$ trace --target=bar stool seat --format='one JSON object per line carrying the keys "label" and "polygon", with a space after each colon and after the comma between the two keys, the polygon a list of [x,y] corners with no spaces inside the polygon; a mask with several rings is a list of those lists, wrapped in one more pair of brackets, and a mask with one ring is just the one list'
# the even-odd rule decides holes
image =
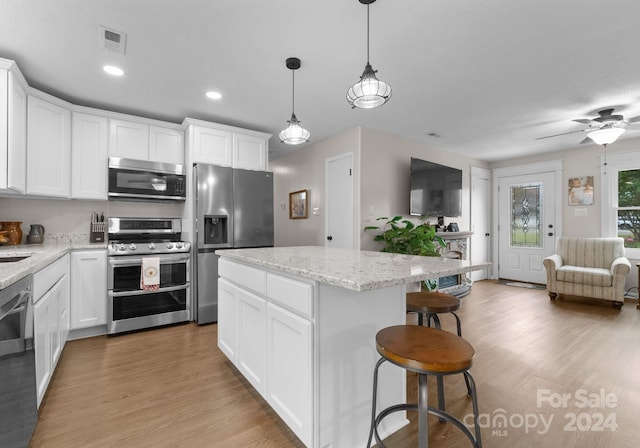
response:
{"label": "bar stool seat", "polygon": [[[459,336],[434,328],[411,325],[400,325],[381,329],[376,336],[376,348],[381,357],[374,370],[374,385],[371,428],[367,448],[374,437],[379,447],[385,447],[378,435],[377,427],[384,418],[391,413],[403,410],[418,410],[419,447],[423,448],[428,446],[428,431],[427,414],[431,413],[459,428],[469,439],[474,447],[481,448],[481,440],[478,419],[478,409],[475,383],[469,372],[475,352],[471,344]],[[457,418],[441,409],[428,406],[427,375],[447,375],[462,373],[467,380],[473,407],[475,430],[475,435]],[[418,374],[418,403],[405,403],[393,405],[376,414],[378,368],[386,361],[390,362],[400,367]]]}
{"label": "bar stool seat", "polygon": [[406,306],[407,312],[413,312],[418,313],[418,324],[423,326],[423,315],[427,320],[428,327],[433,319],[436,328],[441,328],[439,319],[437,315],[443,313],[450,313],[456,318],[457,332],[458,336],[462,336],[460,320],[456,313],[460,308],[461,301],[453,295],[439,292],[425,291],[421,292],[411,292],[406,294]]}

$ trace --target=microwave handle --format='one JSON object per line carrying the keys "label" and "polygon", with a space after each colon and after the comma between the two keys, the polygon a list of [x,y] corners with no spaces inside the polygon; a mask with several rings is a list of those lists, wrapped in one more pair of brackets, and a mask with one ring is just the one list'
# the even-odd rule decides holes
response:
{"label": "microwave handle", "polygon": [[154,195],[148,195],[135,193],[123,193],[109,192],[108,195],[110,197],[134,198],[147,199],[152,199],[154,200],[163,199],[175,201],[185,201],[185,196],[176,196]]}

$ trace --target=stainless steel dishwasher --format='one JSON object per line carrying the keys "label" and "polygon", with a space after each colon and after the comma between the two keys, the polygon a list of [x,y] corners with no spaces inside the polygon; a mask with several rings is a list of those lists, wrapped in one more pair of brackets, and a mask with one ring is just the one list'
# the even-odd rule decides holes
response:
{"label": "stainless steel dishwasher", "polygon": [[32,277],[28,276],[0,291],[0,447],[28,447],[37,419],[35,360],[33,345]]}

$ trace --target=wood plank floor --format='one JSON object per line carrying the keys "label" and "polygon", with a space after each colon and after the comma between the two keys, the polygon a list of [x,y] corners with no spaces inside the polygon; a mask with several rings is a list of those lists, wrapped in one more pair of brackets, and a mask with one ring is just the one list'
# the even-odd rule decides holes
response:
{"label": "wood plank floor", "polygon": [[[464,336],[477,349],[472,372],[478,388],[484,447],[512,448],[527,447],[631,448],[639,446],[640,410],[640,312],[630,300],[619,312],[607,306],[581,303],[572,298],[550,303],[546,291],[499,285],[492,281],[475,282],[460,311]],[[216,347],[217,325],[202,326],[188,324],[109,338],[100,337],[68,342],[48,391],[32,441],[31,447],[299,447],[303,446]],[[472,412],[461,375],[444,378],[448,410],[461,418]],[[457,429],[430,417],[430,448],[466,447],[470,445]],[[412,423],[386,440],[390,447],[415,447],[417,426],[412,413],[408,414]],[[415,377],[408,373],[409,398],[416,397]],[[453,317],[443,316],[443,328],[454,331]],[[602,394],[609,395],[609,407],[595,398]],[[564,405],[557,394],[569,394]],[[408,315],[408,322],[415,323],[415,316]],[[430,391],[435,392],[435,382],[430,382]],[[550,399],[540,402],[539,395]]]}

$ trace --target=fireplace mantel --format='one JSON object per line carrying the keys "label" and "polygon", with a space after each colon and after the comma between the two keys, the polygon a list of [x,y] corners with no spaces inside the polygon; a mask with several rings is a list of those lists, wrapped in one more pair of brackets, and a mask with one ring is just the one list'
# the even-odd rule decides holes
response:
{"label": "fireplace mantel", "polygon": [[471,231],[460,231],[458,232],[436,232],[436,235],[446,240],[449,239],[465,239],[471,236],[474,233]]}

